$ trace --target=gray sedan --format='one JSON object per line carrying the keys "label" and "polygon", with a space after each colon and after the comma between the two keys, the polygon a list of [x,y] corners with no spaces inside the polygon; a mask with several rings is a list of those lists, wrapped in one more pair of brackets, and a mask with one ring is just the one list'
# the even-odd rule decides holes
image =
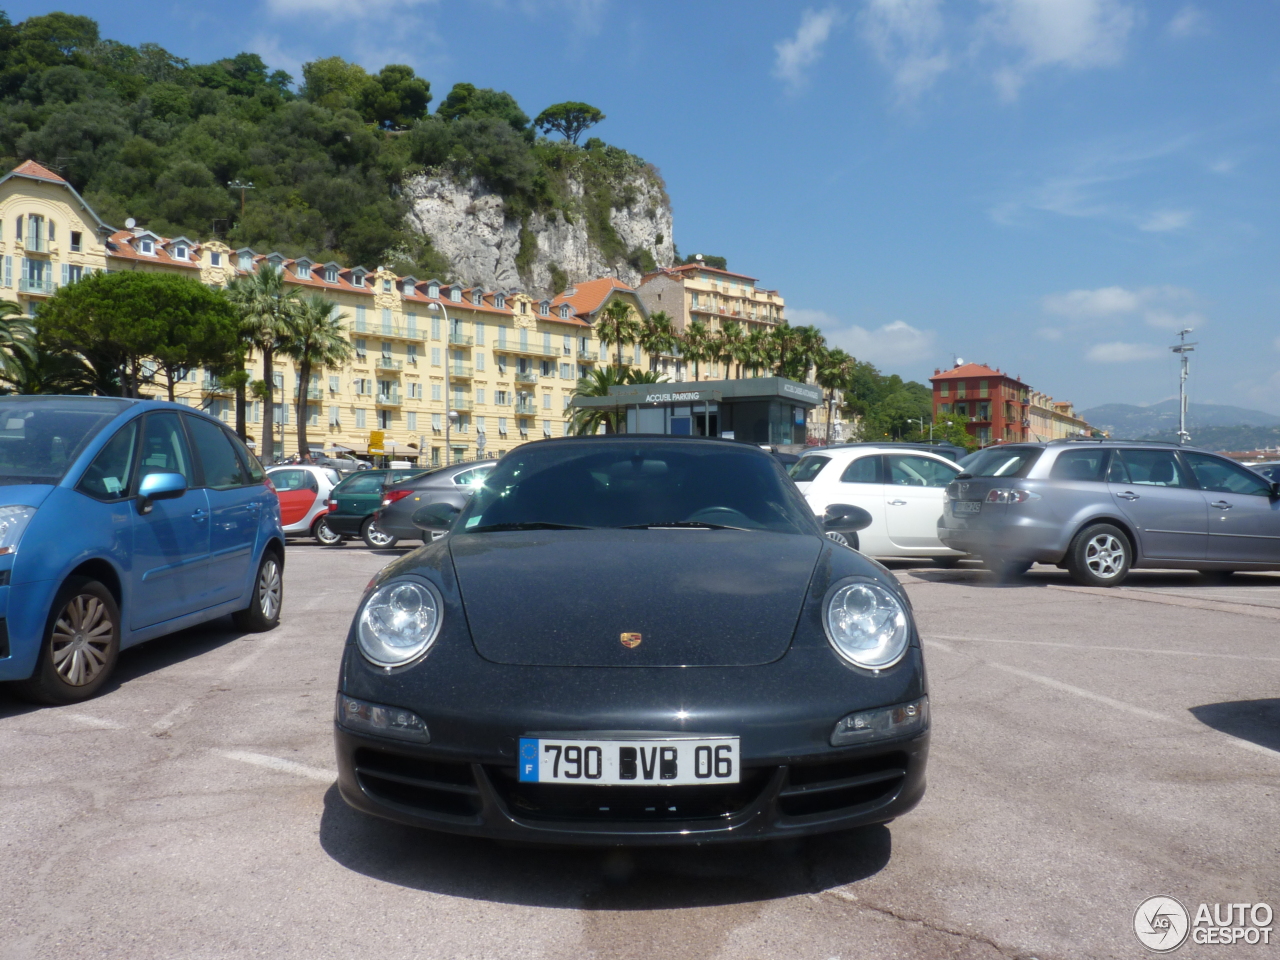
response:
{"label": "gray sedan", "polygon": [[418,509],[432,503],[445,502],[461,509],[476,487],[494,467],[496,460],[466,462],[440,468],[386,487],[383,494],[382,507],[374,514],[377,527],[389,535],[401,539],[422,540],[423,532],[412,524],[411,518]]}

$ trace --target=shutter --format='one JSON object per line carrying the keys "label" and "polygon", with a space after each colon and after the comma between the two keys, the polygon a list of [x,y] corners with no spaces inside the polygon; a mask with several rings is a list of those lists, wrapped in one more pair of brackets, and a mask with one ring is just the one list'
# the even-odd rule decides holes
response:
{"label": "shutter", "polygon": [[70,281],[70,268],[69,264],[64,263],[61,267],[62,278],[61,282],[64,287],[68,285]]}

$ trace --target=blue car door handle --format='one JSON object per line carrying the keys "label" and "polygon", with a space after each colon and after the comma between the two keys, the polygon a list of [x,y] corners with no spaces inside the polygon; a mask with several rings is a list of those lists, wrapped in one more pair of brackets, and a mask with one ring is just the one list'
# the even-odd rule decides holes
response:
{"label": "blue car door handle", "polygon": [[191,515],[192,519],[198,522],[201,522],[207,520],[209,516],[209,511],[203,508],[197,508]]}
{"label": "blue car door handle", "polygon": [[1223,510],[1231,509],[1232,504],[1228,502],[1220,500],[1212,503],[1211,505],[1216,508]]}

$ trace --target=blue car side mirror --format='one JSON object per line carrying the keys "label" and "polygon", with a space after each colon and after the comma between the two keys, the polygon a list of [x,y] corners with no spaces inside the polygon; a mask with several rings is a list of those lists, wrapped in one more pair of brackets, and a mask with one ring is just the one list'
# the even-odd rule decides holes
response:
{"label": "blue car side mirror", "polygon": [[145,476],[139,485],[138,503],[140,512],[144,514],[150,512],[154,501],[179,498],[187,491],[187,480],[179,473],[153,473]]}

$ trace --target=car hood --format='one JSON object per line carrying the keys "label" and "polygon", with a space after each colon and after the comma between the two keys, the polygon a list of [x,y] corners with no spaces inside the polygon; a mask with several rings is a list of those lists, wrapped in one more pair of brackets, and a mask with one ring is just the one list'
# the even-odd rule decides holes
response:
{"label": "car hood", "polygon": [[[451,537],[451,552],[473,642],[482,657],[499,663],[544,666],[747,666],[777,661],[788,649],[823,542],[818,536],[702,529],[650,530],[601,530],[506,532]],[[640,634],[639,644],[623,645],[622,634]]]}
{"label": "car hood", "polygon": [[0,506],[21,505],[39,507],[54,489],[54,485],[44,484],[0,484]]}

